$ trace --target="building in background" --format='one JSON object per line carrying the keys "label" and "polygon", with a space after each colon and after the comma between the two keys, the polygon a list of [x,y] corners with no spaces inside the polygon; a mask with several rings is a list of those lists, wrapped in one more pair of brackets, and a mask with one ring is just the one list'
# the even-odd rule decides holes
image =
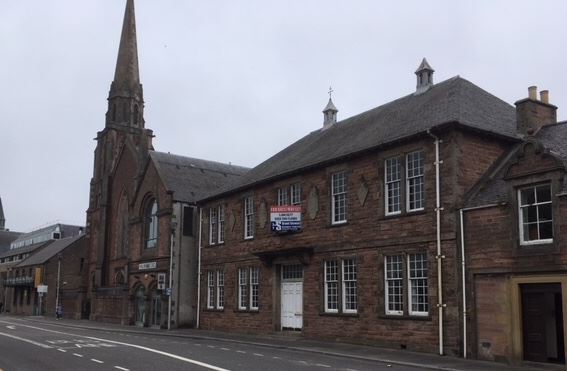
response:
{"label": "building in background", "polygon": [[[1,198],[0,199],[0,256],[7,252],[10,248],[10,244],[22,234],[19,232],[13,232],[6,228],[6,221]],[[0,258],[0,313],[4,311],[5,292],[4,281],[7,277],[7,270],[3,268],[2,263],[1,264],[2,259]]]}
{"label": "building in background", "polygon": [[0,276],[4,278],[0,282],[0,288],[2,289],[3,307],[5,312],[12,312],[15,305],[26,303],[31,303],[34,295],[35,282],[33,278],[33,272],[19,269],[15,270],[14,267],[24,260],[45,248],[55,241],[69,237],[77,236],[83,233],[84,227],[57,223],[31,232],[20,234],[17,239],[11,242],[9,249],[3,253],[0,253]]}

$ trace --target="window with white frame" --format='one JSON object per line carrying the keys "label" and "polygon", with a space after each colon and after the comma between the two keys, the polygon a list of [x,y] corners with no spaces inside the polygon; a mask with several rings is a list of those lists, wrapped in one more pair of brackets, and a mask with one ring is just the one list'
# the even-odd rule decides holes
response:
{"label": "window with white frame", "polygon": [[210,208],[209,217],[209,241],[211,245],[217,244],[218,240],[218,215],[217,210],[214,206],[214,208]]}
{"label": "window with white frame", "polygon": [[278,206],[291,205],[301,205],[301,187],[300,183],[295,183],[288,187],[283,187],[278,189],[277,202]]}
{"label": "window with white frame", "polygon": [[408,254],[408,267],[409,293],[409,315],[428,315],[429,308],[428,303],[428,296],[427,259],[425,253],[419,253],[415,254]]}
{"label": "window with white frame", "polygon": [[332,197],[331,204],[332,214],[332,224],[338,224],[343,223],[347,221],[347,176],[345,172],[340,172],[332,175]]}
{"label": "window with white frame", "polygon": [[215,272],[213,271],[209,271],[208,273],[207,288],[207,308],[210,309],[214,309],[215,307]]}
{"label": "window with white frame", "polygon": [[402,315],[404,307],[403,304],[403,259],[402,255],[385,256],[385,306],[386,314],[393,315]]}
{"label": "window with white frame", "polygon": [[239,282],[238,295],[238,306],[240,310],[246,310],[248,302],[248,283],[247,278],[248,280],[247,268],[240,268],[238,271]]}
{"label": "window with white frame", "polygon": [[207,272],[207,309],[224,309],[224,270],[212,270]]}
{"label": "window with white frame", "polygon": [[224,205],[220,205],[216,207],[210,208],[209,215],[209,244],[214,245],[218,243],[223,243],[224,241],[225,232]]}
{"label": "window with white frame", "polygon": [[399,157],[393,157],[385,160],[385,205],[386,203],[385,210],[386,215],[401,214],[401,163]]}
{"label": "window with white frame", "polygon": [[301,203],[301,184],[299,183],[295,183],[297,184],[292,184],[290,188],[291,201],[291,205],[300,205]]}
{"label": "window with white frame", "polygon": [[289,205],[289,198],[288,189],[287,187],[283,187],[278,189],[278,206]]}
{"label": "window with white frame", "polygon": [[224,309],[224,271],[222,270],[218,270],[217,273],[217,309]]}
{"label": "window with white frame", "polygon": [[339,299],[338,282],[339,275],[338,268],[338,262],[335,260],[331,260],[329,261],[325,261],[325,277],[324,281],[325,289],[325,311],[333,313],[334,312],[338,312],[338,297]]}
{"label": "window with white frame", "polygon": [[518,190],[520,240],[522,245],[549,243],[553,241],[553,220],[551,190],[551,183],[525,187]]}
{"label": "window with white frame", "polygon": [[254,204],[253,197],[249,196],[244,199],[244,235],[245,239],[249,239],[254,237]]}
{"label": "window with white frame", "polygon": [[343,273],[342,279],[343,283],[343,312],[348,313],[357,313],[357,270],[356,263],[354,259],[346,259],[342,261]]}
{"label": "window with white frame", "polygon": [[407,211],[416,211],[424,209],[424,155],[423,151],[415,151],[406,155],[406,184],[407,206]]}
{"label": "window with white frame", "polygon": [[259,308],[259,267],[251,267],[249,268],[240,268],[238,271],[239,282],[238,283],[238,306],[239,310],[252,310],[257,311]]}
{"label": "window with white frame", "polygon": [[325,312],[330,313],[357,313],[358,305],[357,282],[357,271],[356,260],[352,258],[340,260],[329,260],[324,262],[324,298]]}
{"label": "window with white frame", "polygon": [[259,267],[250,268],[250,310],[258,310],[259,306]]}
{"label": "window with white frame", "polygon": [[[426,316],[429,314],[428,293],[428,266],[426,253],[412,253],[405,255],[399,254],[395,255],[385,256],[384,261],[385,305],[385,311],[386,315],[393,315],[400,316],[406,314],[412,316]],[[404,293],[406,285],[408,290],[407,297]],[[406,259],[405,269],[404,272],[404,259]]]}

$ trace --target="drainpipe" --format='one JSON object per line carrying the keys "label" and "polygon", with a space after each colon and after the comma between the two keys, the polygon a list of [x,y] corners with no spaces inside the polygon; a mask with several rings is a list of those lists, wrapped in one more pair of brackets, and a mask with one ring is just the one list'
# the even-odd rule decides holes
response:
{"label": "drainpipe", "polygon": [[439,326],[439,354],[443,355],[444,351],[443,346],[443,311],[446,306],[443,302],[442,270],[442,260],[446,257],[442,255],[441,244],[441,212],[442,210],[440,198],[440,165],[443,161],[440,161],[439,149],[440,139],[429,131],[428,129],[427,133],[435,139],[435,169],[436,177],[435,181],[436,189],[436,231],[437,249],[436,253],[437,265],[438,302],[437,306],[438,310]]}
{"label": "drainpipe", "polygon": [[56,295],[55,312],[57,316],[57,310],[59,306],[60,290],[60,278],[61,258],[61,254],[58,254],[58,261],[57,278],[56,291]]}
{"label": "drainpipe", "polygon": [[502,204],[487,204],[489,205],[477,206],[478,207],[461,208],[459,211],[460,231],[461,253],[461,264],[462,286],[462,298],[463,308],[462,312],[463,330],[463,358],[467,358],[467,318],[468,314],[467,310],[466,291],[466,265],[465,248],[464,225],[464,215],[463,217],[465,211],[474,210],[499,206]]}
{"label": "drainpipe", "polygon": [[172,221],[170,225],[171,230],[170,239],[170,253],[169,276],[169,281],[168,285],[169,289],[168,302],[168,322],[167,329],[170,330],[171,328],[171,317],[172,299],[173,291],[172,287],[173,277],[173,253],[175,241],[175,231],[178,223]]}
{"label": "drainpipe", "polygon": [[196,328],[200,328],[200,305],[201,287],[201,283],[200,279],[201,275],[201,259],[202,237],[202,207],[199,210],[199,227],[198,250],[198,265],[197,294],[197,305],[196,324]]}

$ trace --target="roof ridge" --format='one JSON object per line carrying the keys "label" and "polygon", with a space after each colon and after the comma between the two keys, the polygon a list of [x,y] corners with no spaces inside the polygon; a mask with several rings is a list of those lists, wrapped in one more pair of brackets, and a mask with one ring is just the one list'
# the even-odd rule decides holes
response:
{"label": "roof ridge", "polygon": [[[232,164],[233,163],[226,163],[218,161],[204,159],[182,155],[174,154],[168,152],[154,151],[150,151],[150,155],[154,154],[159,155],[164,155],[172,157],[178,157],[183,159],[197,161],[201,161],[206,163],[215,164],[233,167],[238,168],[248,169],[250,168],[244,166]],[[171,163],[166,161],[161,161],[172,165],[179,165],[177,164]]]}

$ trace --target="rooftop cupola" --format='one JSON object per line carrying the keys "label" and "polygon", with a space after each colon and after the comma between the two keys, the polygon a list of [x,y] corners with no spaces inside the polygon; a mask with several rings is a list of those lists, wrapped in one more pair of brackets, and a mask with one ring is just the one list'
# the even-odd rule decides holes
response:
{"label": "rooftop cupola", "polygon": [[424,57],[418,69],[415,72],[417,79],[417,83],[416,90],[415,94],[419,94],[423,93],[429,89],[433,84],[433,72],[435,72]]}
{"label": "rooftop cupola", "polygon": [[332,88],[329,88],[329,100],[326,106],[323,111],[324,117],[323,129],[327,129],[328,128],[337,122],[337,113],[338,111],[334,104],[332,100],[332,92],[333,92]]}

